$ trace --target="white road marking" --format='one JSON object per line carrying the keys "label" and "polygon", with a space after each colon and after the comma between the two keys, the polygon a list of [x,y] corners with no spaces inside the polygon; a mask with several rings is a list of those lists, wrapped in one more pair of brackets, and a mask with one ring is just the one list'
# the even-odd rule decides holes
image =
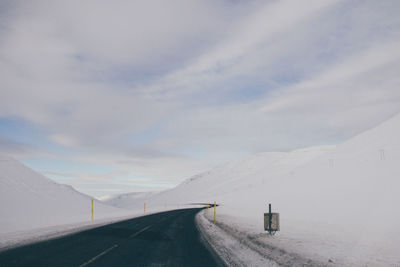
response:
{"label": "white road marking", "polygon": [[144,228],[138,232],[135,233],[130,236],[132,238],[138,235],[151,227],[151,226],[151,225]]}
{"label": "white road marking", "polygon": [[88,261],[84,263],[81,265],[79,266],[81,267],[85,266],[91,263],[96,260],[100,257],[104,255],[113,249],[119,246],[116,244],[111,247],[107,249],[101,253],[94,257]]}
{"label": "white road marking", "polygon": [[[85,266],[91,263],[107,253],[118,246],[116,243],[115,245],[107,249],[101,253],[79,266],[81,267]],[[150,225],[146,227],[135,233],[130,236],[132,238],[138,235],[151,227],[153,225]],[[160,221],[159,222],[163,221],[169,218],[171,215],[169,216],[165,218],[165,217]]]}

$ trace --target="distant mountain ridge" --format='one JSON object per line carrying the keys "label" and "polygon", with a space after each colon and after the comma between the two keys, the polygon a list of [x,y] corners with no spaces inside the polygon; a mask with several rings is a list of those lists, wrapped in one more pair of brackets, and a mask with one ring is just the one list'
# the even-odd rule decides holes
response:
{"label": "distant mountain ridge", "polygon": [[159,192],[134,192],[130,193],[115,195],[104,196],[99,198],[102,202],[115,207],[124,208],[128,209],[133,207],[131,205],[136,204],[136,202],[143,203],[143,199],[146,199],[158,193]]}

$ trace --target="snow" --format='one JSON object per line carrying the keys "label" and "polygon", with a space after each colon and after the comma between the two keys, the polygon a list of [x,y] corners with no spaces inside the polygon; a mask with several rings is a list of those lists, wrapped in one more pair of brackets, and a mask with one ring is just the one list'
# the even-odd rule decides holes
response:
{"label": "snow", "polygon": [[113,218],[129,216],[134,213],[103,204],[100,201],[94,200],[94,223],[91,222],[91,197],[78,192],[68,185],[59,184],[32,170],[15,160],[1,154],[0,159],[0,237],[0,247],[4,246],[23,239],[22,236],[29,238],[33,235],[38,237],[37,233],[42,231],[48,235],[50,227],[59,226],[56,232],[60,232],[64,225],[72,224],[76,227],[87,224],[93,224],[112,220]]}
{"label": "snow", "polygon": [[46,240],[60,237],[74,233],[116,222],[123,220],[141,216],[144,214],[140,213],[138,214],[130,214],[127,216],[117,217],[113,217],[102,219],[97,219],[93,221],[85,221],[76,223],[66,224],[58,224],[56,225],[30,229],[5,233],[0,234],[0,251],[6,250],[14,247]]}
{"label": "snow", "polygon": [[[170,207],[192,203],[211,203],[215,201],[220,205],[217,209],[217,218],[221,223],[218,227],[233,228],[250,236],[260,244],[266,244],[280,248],[289,254],[305,256],[314,261],[341,266],[356,265],[393,266],[400,265],[400,255],[397,250],[400,245],[400,216],[396,205],[400,202],[399,186],[400,182],[400,114],[336,147],[313,147],[289,152],[261,153],[243,160],[228,163],[209,171],[190,178],[175,188],[147,198],[139,199],[129,207],[139,209],[145,201],[148,209],[160,209],[167,204]],[[273,239],[263,233],[263,213],[267,211],[267,203],[272,203],[273,212],[280,212],[281,230]]]}
{"label": "snow", "polygon": [[128,209],[132,208],[132,205],[140,200],[148,198],[158,193],[156,192],[134,192],[130,193],[113,195],[109,195],[98,198],[100,200],[104,203],[115,207]]}
{"label": "snow", "polygon": [[[164,210],[197,206],[201,203],[217,203],[217,223],[210,223],[212,213],[204,211],[198,216],[197,221],[207,240],[227,262],[239,264],[268,265],[280,264],[293,266],[306,264],[344,266],[400,266],[400,256],[398,250],[400,243],[400,215],[396,206],[400,201],[399,187],[400,183],[400,113],[387,121],[337,146],[312,147],[288,152],[274,152],[260,153],[245,159],[224,164],[207,172],[191,177],[175,188],[155,194],[130,194],[108,197],[104,201],[115,206],[131,209],[131,214],[141,214],[145,202],[147,212],[155,212]],[[14,160],[6,157],[0,157],[0,202],[8,204],[0,206],[0,237],[35,228],[86,222],[90,219],[90,198],[64,185],[60,185],[36,173]],[[281,231],[272,237],[263,231],[263,213],[267,211],[267,203],[272,203],[273,212],[280,212]],[[128,213],[95,201],[95,219],[103,219],[125,215]]]}

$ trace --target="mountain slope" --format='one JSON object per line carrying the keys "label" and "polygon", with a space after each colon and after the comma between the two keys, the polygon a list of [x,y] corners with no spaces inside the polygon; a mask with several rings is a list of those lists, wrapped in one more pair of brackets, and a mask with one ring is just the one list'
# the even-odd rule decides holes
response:
{"label": "mountain slope", "polygon": [[[353,223],[365,223],[370,211],[391,214],[394,201],[400,201],[400,195],[397,190],[400,184],[400,138],[400,114],[382,124],[361,134],[336,147],[316,147],[289,152],[261,153],[244,160],[228,163],[209,171],[190,178],[174,189],[162,192],[146,201],[155,206],[168,202],[172,204],[181,204],[195,202],[208,202],[217,201],[222,204],[221,209],[241,210],[240,214],[250,216],[254,213],[256,217],[265,210],[266,204],[272,202],[276,208],[282,210],[286,217],[298,218],[302,212],[308,212],[314,214],[306,219],[314,221],[340,223],[344,220]],[[398,219],[397,213],[393,213],[393,219]],[[373,220],[379,225],[380,220]]]}
{"label": "mountain slope", "polygon": [[[62,224],[72,223],[90,220],[91,198],[75,190],[71,186],[59,184],[30,169],[17,161],[11,158],[4,156],[0,156],[0,204],[0,233],[31,229]],[[96,200],[94,204],[95,217],[96,219],[126,214],[126,212],[110,206],[105,205]]]}

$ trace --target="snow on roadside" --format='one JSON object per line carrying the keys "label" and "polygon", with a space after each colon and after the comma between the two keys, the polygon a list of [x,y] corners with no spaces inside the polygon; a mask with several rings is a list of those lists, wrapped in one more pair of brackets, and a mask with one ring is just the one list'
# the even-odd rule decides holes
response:
{"label": "snow on roadside", "polygon": [[203,212],[199,212],[196,217],[196,223],[201,233],[203,238],[207,244],[206,245],[211,247],[227,266],[279,266],[279,265],[253,250],[230,234],[225,231],[217,224],[213,224],[210,220],[205,217]]}
{"label": "snow on roadside", "polygon": [[345,234],[351,236],[351,232],[345,228],[340,228],[336,225],[313,225],[313,227],[318,228],[311,232],[303,226],[295,226],[271,236],[266,232],[262,230],[251,220],[228,215],[218,215],[215,223],[213,223],[212,216],[207,214],[203,211],[197,215],[196,220],[198,226],[208,243],[229,266],[343,266],[399,266],[393,258],[393,252],[382,249],[372,253],[371,252],[374,248],[373,243],[369,247],[356,242],[352,238],[338,239],[336,234]]}
{"label": "snow on roadside", "polygon": [[16,247],[38,242],[50,239],[56,238],[75,233],[113,223],[142,216],[144,215],[140,213],[141,214],[133,214],[128,216],[107,218],[94,221],[95,222],[87,221],[78,223],[64,224],[45,227],[26,230],[4,233],[0,234],[0,251],[10,249]]}
{"label": "snow on roadside", "polygon": [[196,217],[196,222],[201,232],[208,243],[225,262],[229,266],[325,266],[329,261],[325,263],[320,259],[308,257],[295,251],[288,250],[288,246],[279,246],[275,243],[277,239],[264,232],[256,231],[243,228],[243,224],[234,223],[234,218],[227,216],[218,216],[218,220],[214,223],[210,216],[206,215],[205,211],[201,211]]}
{"label": "snow on roadside", "polygon": [[85,221],[67,224],[59,224],[51,226],[30,229],[26,230],[16,231],[4,233],[0,233],[0,252],[8,249],[38,242],[56,238],[102,226],[118,222],[152,214],[166,211],[161,209],[159,210],[154,210],[150,212],[148,210],[144,215],[143,211],[133,210],[128,211],[129,215],[120,216],[116,216],[107,218],[97,219],[93,221]]}

